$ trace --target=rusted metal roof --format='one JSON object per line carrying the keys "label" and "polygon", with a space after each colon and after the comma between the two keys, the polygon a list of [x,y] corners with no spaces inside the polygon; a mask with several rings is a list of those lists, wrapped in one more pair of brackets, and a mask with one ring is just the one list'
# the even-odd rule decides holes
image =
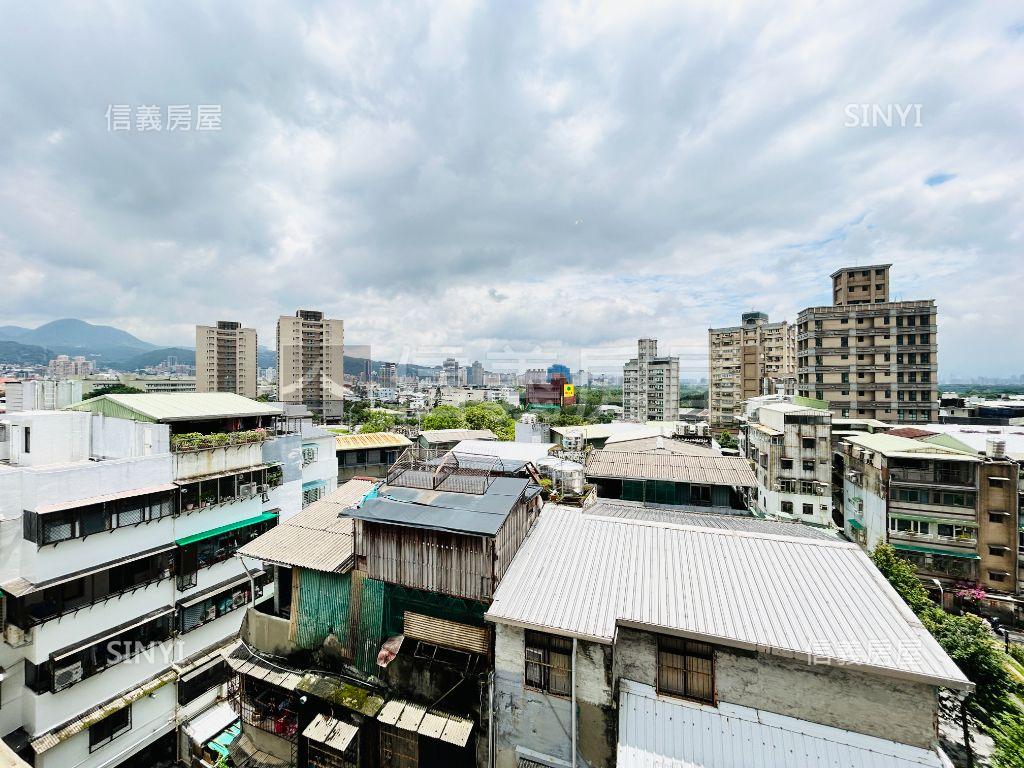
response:
{"label": "rusted metal roof", "polygon": [[463,717],[434,709],[428,710],[421,705],[401,699],[394,699],[387,702],[376,718],[381,722],[405,730],[414,732],[458,746],[465,747],[473,730],[473,721]]}
{"label": "rusted metal roof", "polygon": [[374,486],[374,480],[352,479],[286,521],[238,549],[240,555],[284,566],[305,568],[326,572],[344,571],[351,567],[354,550],[354,520],[346,515]]}
{"label": "rusted metal roof", "polygon": [[665,481],[737,487],[756,487],[757,481],[746,458],[731,456],[700,456],[652,453],[641,453],[603,449],[593,452],[587,462],[586,473],[588,477]]}
{"label": "rusted metal roof", "polygon": [[358,727],[321,713],[316,715],[303,731],[302,735],[307,738],[324,744],[340,752],[345,752],[358,732]]}
{"label": "rusted metal roof", "polygon": [[362,449],[387,448],[400,448],[412,446],[412,442],[407,436],[389,432],[378,432],[376,433],[340,435],[335,436],[336,450],[343,451]]}
{"label": "rusted metal roof", "polygon": [[483,655],[487,655],[489,651],[489,628],[474,626],[406,611],[404,615],[404,633],[406,637],[424,641],[432,644],[466,651]]}

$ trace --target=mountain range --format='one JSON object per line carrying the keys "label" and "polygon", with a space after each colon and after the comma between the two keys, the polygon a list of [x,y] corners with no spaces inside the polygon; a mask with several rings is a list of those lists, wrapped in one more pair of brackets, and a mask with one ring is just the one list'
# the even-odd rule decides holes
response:
{"label": "mountain range", "polygon": [[[122,371],[134,371],[159,364],[172,356],[179,364],[195,365],[195,352],[193,348],[179,347],[163,347],[144,341],[125,331],[111,326],[97,325],[78,319],[62,319],[47,323],[34,329],[13,325],[0,326],[0,363],[24,365],[44,365],[56,355],[83,356],[91,360],[101,369],[111,368]],[[258,348],[257,363],[260,368],[277,367],[276,351],[262,346]],[[367,369],[367,359],[346,356],[344,362],[345,374],[356,375]],[[437,368],[410,364],[398,366],[400,375],[426,375],[436,372]],[[372,370],[378,371],[382,361],[368,361]]]}

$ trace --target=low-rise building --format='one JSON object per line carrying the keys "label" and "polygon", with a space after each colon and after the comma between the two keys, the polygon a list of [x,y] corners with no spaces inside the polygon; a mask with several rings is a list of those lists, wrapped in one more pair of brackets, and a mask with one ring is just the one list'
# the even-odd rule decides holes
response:
{"label": "low-rise building", "polygon": [[[490,765],[488,683],[494,642],[482,614],[540,511],[539,487],[529,481],[463,468],[453,456],[439,466],[434,453],[411,449],[391,470],[384,484],[352,479],[334,493],[241,550],[243,559],[277,565],[279,600],[274,614],[250,610],[240,644],[228,660],[238,677],[234,686],[243,727],[235,760],[282,766],[484,766]],[[311,652],[318,655],[315,670],[302,662]]]}
{"label": "low-rise building", "polygon": [[64,379],[58,380],[43,379],[39,380],[14,381],[6,385],[6,412],[37,410],[58,410],[82,401],[82,381],[74,379]]}
{"label": "low-rise building", "polygon": [[[993,446],[983,455],[919,429],[918,440],[904,434],[863,434],[844,438],[837,456],[843,478],[843,501],[846,534],[869,551],[882,541],[891,544],[901,556],[913,563],[927,586],[943,593],[935,597],[953,598],[946,590],[961,584],[977,585],[992,595],[1014,596],[1018,591],[1017,549],[1018,545],[1020,466],[1006,456],[1002,448]],[[990,611],[1008,607],[1004,605],[988,605]]]}
{"label": "low-rise building", "polygon": [[548,505],[500,584],[485,617],[494,624],[494,763],[495,767],[585,765],[594,768],[675,765],[727,768],[756,765],[831,768],[877,764],[897,768],[944,767],[950,764],[938,747],[939,688],[969,691],[972,685],[858,547],[810,526],[740,517],[692,514],[683,522],[665,519],[667,511],[635,508],[632,515],[617,515],[602,502],[585,510]]}
{"label": "low-rise building", "polygon": [[417,442],[420,447],[442,452],[449,451],[458,443],[464,440],[497,440],[497,436],[490,429],[442,429],[438,430],[422,430],[417,437]]}
{"label": "low-rise building", "polygon": [[749,460],[757,478],[757,488],[751,499],[753,508],[760,514],[798,520],[815,525],[828,526],[833,524],[832,507],[831,416],[826,404],[800,398],[765,396],[748,400],[740,422],[739,442],[741,454]]}
{"label": "low-rise building", "polygon": [[403,451],[412,445],[412,441],[406,436],[391,432],[342,435],[335,436],[335,446],[337,458],[338,484],[343,483],[355,477],[367,477],[376,478],[385,477],[388,471]]}
{"label": "low-rise building", "polygon": [[598,497],[646,503],[698,507],[715,507],[724,510],[746,511],[748,507],[747,497],[757,485],[757,481],[746,459],[736,456],[708,455],[694,455],[686,453],[620,451],[608,447],[590,452],[586,461],[586,478],[595,485]]}

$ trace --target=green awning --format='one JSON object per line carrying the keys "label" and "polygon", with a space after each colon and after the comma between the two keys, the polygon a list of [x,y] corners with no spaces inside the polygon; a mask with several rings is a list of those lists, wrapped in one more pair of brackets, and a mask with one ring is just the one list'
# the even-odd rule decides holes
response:
{"label": "green awning", "polygon": [[238,521],[209,530],[176,540],[176,545],[183,546],[197,542],[242,528],[258,524],[277,517],[277,512],[266,512],[258,516]]}
{"label": "green awning", "polygon": [[939,550],[934,548],[913,545],[890,541],[890,543],[895,549],[920,553],[955,557],[965,559],[980,560],[980,556],[972,552]]}
{"label": "green awning", "polygon": [[851,517],[849,521],[852,528],[858,530],[866,530],[864,525],[857,520],[852,518]]}

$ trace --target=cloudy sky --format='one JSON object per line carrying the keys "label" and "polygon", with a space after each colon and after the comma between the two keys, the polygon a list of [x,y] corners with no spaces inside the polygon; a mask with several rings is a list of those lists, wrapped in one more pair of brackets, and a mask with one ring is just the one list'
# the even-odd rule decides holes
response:
{"label": "cloudy sky", "polygon": [[[637,336],[655,336],[696,375],[706,366],[706,328],[734,323],[751,307],[791,320],[802,307],[829,303],[829,273],[841,265],[892,262],[896,297],[937,299],[941,374],[1024,374],[1024,97],[1024,7],[1020,3],[890,2],[865,13],[863,3],[624,3],[282,4],[268,3],[2,3],[0,11],[0,323],[34,325],[64,316],[117,325],[159,344],[192,344],[194,323],[234,318],[255,326],[270,347],[277,315],[313,307],[345,320],[348,341],[373,345],[374,356],[431,363],[450,353],[492,366],[538,364],[555,355],[595,367],[625,359]],[[190,106],[192,131],[167,131],[167,106]],[[195,131],[199,105],[220,105],[221,130]],[[158,107],[163,131],[138,130],[139,106]],[[131,131],[119,129],[111,104],[132,107]]]}

